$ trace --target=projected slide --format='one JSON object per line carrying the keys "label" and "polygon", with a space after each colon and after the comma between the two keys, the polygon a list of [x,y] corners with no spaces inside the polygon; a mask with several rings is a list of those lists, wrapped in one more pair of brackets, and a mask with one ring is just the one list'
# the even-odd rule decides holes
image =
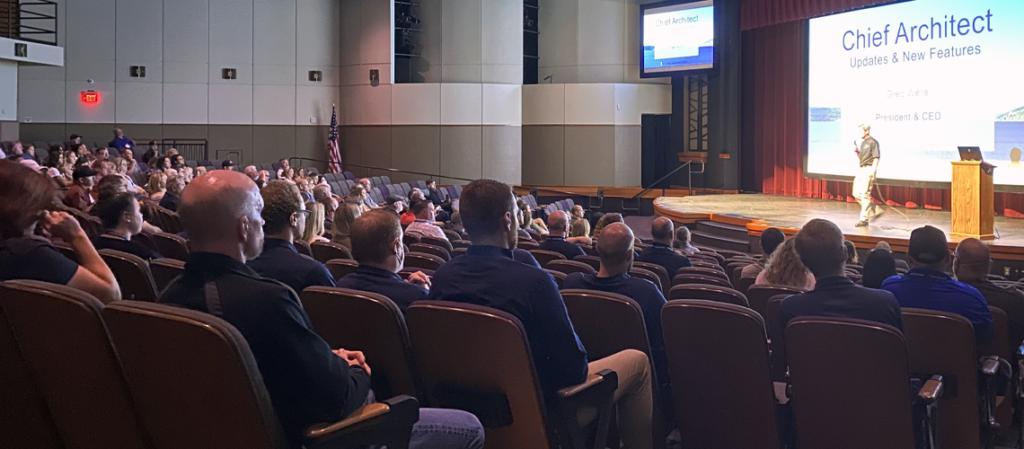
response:
{"label": "projected slide", "polygon": [[809,40],[808,137],[807,175],[855,176],[859,164],[854,151],[862,138],[861,123],[870,126],[870,135],[879,142],[880,158],[877,177],[882,179],[949,183],[951,176],[950,161],[959,160],[957,146],[980,146],[984,159],[996,165],[995,184],[1024,186],[1024,167],[1020,161],[1024,143],[1024,0],[919,0],[811,20]]}
{"label": "projected slide", "polygon": [[711,1],[704,2],[687,3],[648,9],[644,11],[643,22],[643,65],[642,69],[645,74],[713,68],[714,24],[714,13]]}

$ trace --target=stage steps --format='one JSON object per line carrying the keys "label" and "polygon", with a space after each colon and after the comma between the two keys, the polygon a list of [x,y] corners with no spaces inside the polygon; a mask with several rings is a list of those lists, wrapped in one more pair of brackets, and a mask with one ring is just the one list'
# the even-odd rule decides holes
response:
{"label": "stage steps", "polygon": [[746,228],[738,226],[709,221],[698,221],[696,224],[696,230],[691,231],[692,239],[692,243],[700,245],[705,245],[710,247],[743,252],[751,252],[750,242]]}

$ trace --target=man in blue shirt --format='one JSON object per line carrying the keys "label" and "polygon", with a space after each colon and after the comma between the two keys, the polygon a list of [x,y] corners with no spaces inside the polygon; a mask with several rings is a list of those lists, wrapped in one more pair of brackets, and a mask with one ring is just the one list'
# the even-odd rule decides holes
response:
{"label": "man in blue shirt", "polygon": [[116,149],[129,148],[134,149],[135,145],[133,140],[125,136],[122,130],[115,128],[113,131],[114,139],[108,143],[108,146]]}
{"label": "man in blue shirt", "polygon": [[404,281],[397,273],[402,269],[405,255],[404,246],[402,242],[403,234],[398,216],[386,210],[374,210],[363,214],[355,220],[351,230],[351,239],[353,258],[360,263],[356,272],[347,275],[338,280],[337,286],[345,288],[381,294],[388,298],[404,312],[413,302],[426,298],[430,284],[429,278],[423,272],[417,272],[410,276],[409,282]]}
{"label": "man in blue shirt", "polygon": [[632,277],[628,274],[633,264],[634,250],[634,235],[629,227],[623,223],[615,223],[604,228],[598,247],[601,261],[599,273],[594,274],[572,273],[564,281],[564,289],[580,289],[595,290],[619,294],[633,299],[641,308],[662,395],[669,404],[672,399],[667,358],[665,352],[661,318],[662,307],[666,304],[666,300],[659,288],[649,281],[638,277]]}
{"label": "man in blue shirt", "polygon": [[782,301],[780,315],[783,324],[802,316],[853,318],[877,322],[890,325],[902,331],[903,323],[899,304],[891,293],[881,290],[870,289],[857,285],[845,275],[846,250],[842,231],[832,222],[820,218],[807,222],[794,239],[801,262],[810,270],[817,280],[814,291],[791,296]]}
{"label": "man in blue shirt", "polygon": [[986,344],[993,339],[993,320],[984,297],[976,288],[955,280],[946,271],[950,266],[950,253],[945,233],[933,226],[925,226],[912,231],[907,253],[910,260],[911,270],[901,276],[895,276],[883,281],[882,289],[892,292],[898,300],[901,307],[928,309],[958,314],[968,319],[973,325],[977,344]]}
{"label": "man in blue shirt", "polygon": [[672,245],[674,238],[674,225],[670,219],[663,217],[659,217],[652,222],[651,232],[653,240],[652,246],[645,248],[636,260],[640,262],[653,263],[664,267],[670,277],[675,276],[679,268],[687,267],[691,267],[692,265],[688,257],[678,254],[672,249]]}
{"label": "man in blue shirt", "polygon": [[256,258],[248,262],[249,267],[262,276],[277,280],[289,286],[299,295],[308,286],[335,286],[335,281],[324,264],[305,255],[298,253],[294,245],[294,240],[301,237],[304,231],[307,211],[296,186],[286,181],[273,181],[261,190],[261,194],[265,203],[263,213],[265,238],[262,253]]}
{"label": "man in blue shirt", "polygon": [[611,368],[618,373],[619,385],[616,394],[623,442],[631,449],[652,447],[652,418],[653,408],[649,362],[641,351],[627,350],[588,364],[586,352],[575,333],[553,278],[541,269],[513,260],[512,249],[516,247],[518,231],[517,208],[514,195],[508,185],[494,180],[482,179],[468,184],[460,197],[460,214],[473,243],[466,254],[444,264],[436,272],[433,278],[429,299],[468,303],[495,308],[516,316],[523,324],[533,357],[535,366],[545,398],[553,398],[558,389],[584,382],[589,373]]}
{"label": "man in blue shirt", "polygon": [[547,223],[549,234],[545,240],[539,245],[541,250],[550,251],[562,254],[566,259],[571,260],[575,257],[581,255],[585,255],[585,253],[579,245],[567,241],[569,224],[568,217],[564,211],[555,211],[549,215]]}

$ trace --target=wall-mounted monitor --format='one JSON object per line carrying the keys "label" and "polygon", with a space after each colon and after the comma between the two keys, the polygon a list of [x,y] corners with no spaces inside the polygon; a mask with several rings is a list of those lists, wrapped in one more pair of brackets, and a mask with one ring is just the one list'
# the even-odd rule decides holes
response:
{"label": "wall-mounted monitor", "polygon": [[714,69],[714,54],[715,18],[713,0],[697,1],[677,1],[641,5],[640,39],[641,43],[641,77],[645,78],[670,76],[674,74]]}

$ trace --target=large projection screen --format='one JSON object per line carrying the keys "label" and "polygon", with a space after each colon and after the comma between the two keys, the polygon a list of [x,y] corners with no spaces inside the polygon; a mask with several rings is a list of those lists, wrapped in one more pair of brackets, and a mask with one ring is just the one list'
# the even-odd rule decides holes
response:
{"label": "large projection screen", "polygon": [[1024,0],[917,0],[813,19],[809,25],[808,84],[808,144],[805,165],[808,178],[841,179],[854,176],[859,165],[855,151],[863,136],[860,125],[870,125],[870,135],[878,141],[880,150],[878,176],[883,183],[926,186],[951,181],[950,161],[959,160],[958,146],[979,146],[986,161],[996,165],[994,182],[1005,187],[1024,186],[1024,166],[1020,163],[1024,142]]}

